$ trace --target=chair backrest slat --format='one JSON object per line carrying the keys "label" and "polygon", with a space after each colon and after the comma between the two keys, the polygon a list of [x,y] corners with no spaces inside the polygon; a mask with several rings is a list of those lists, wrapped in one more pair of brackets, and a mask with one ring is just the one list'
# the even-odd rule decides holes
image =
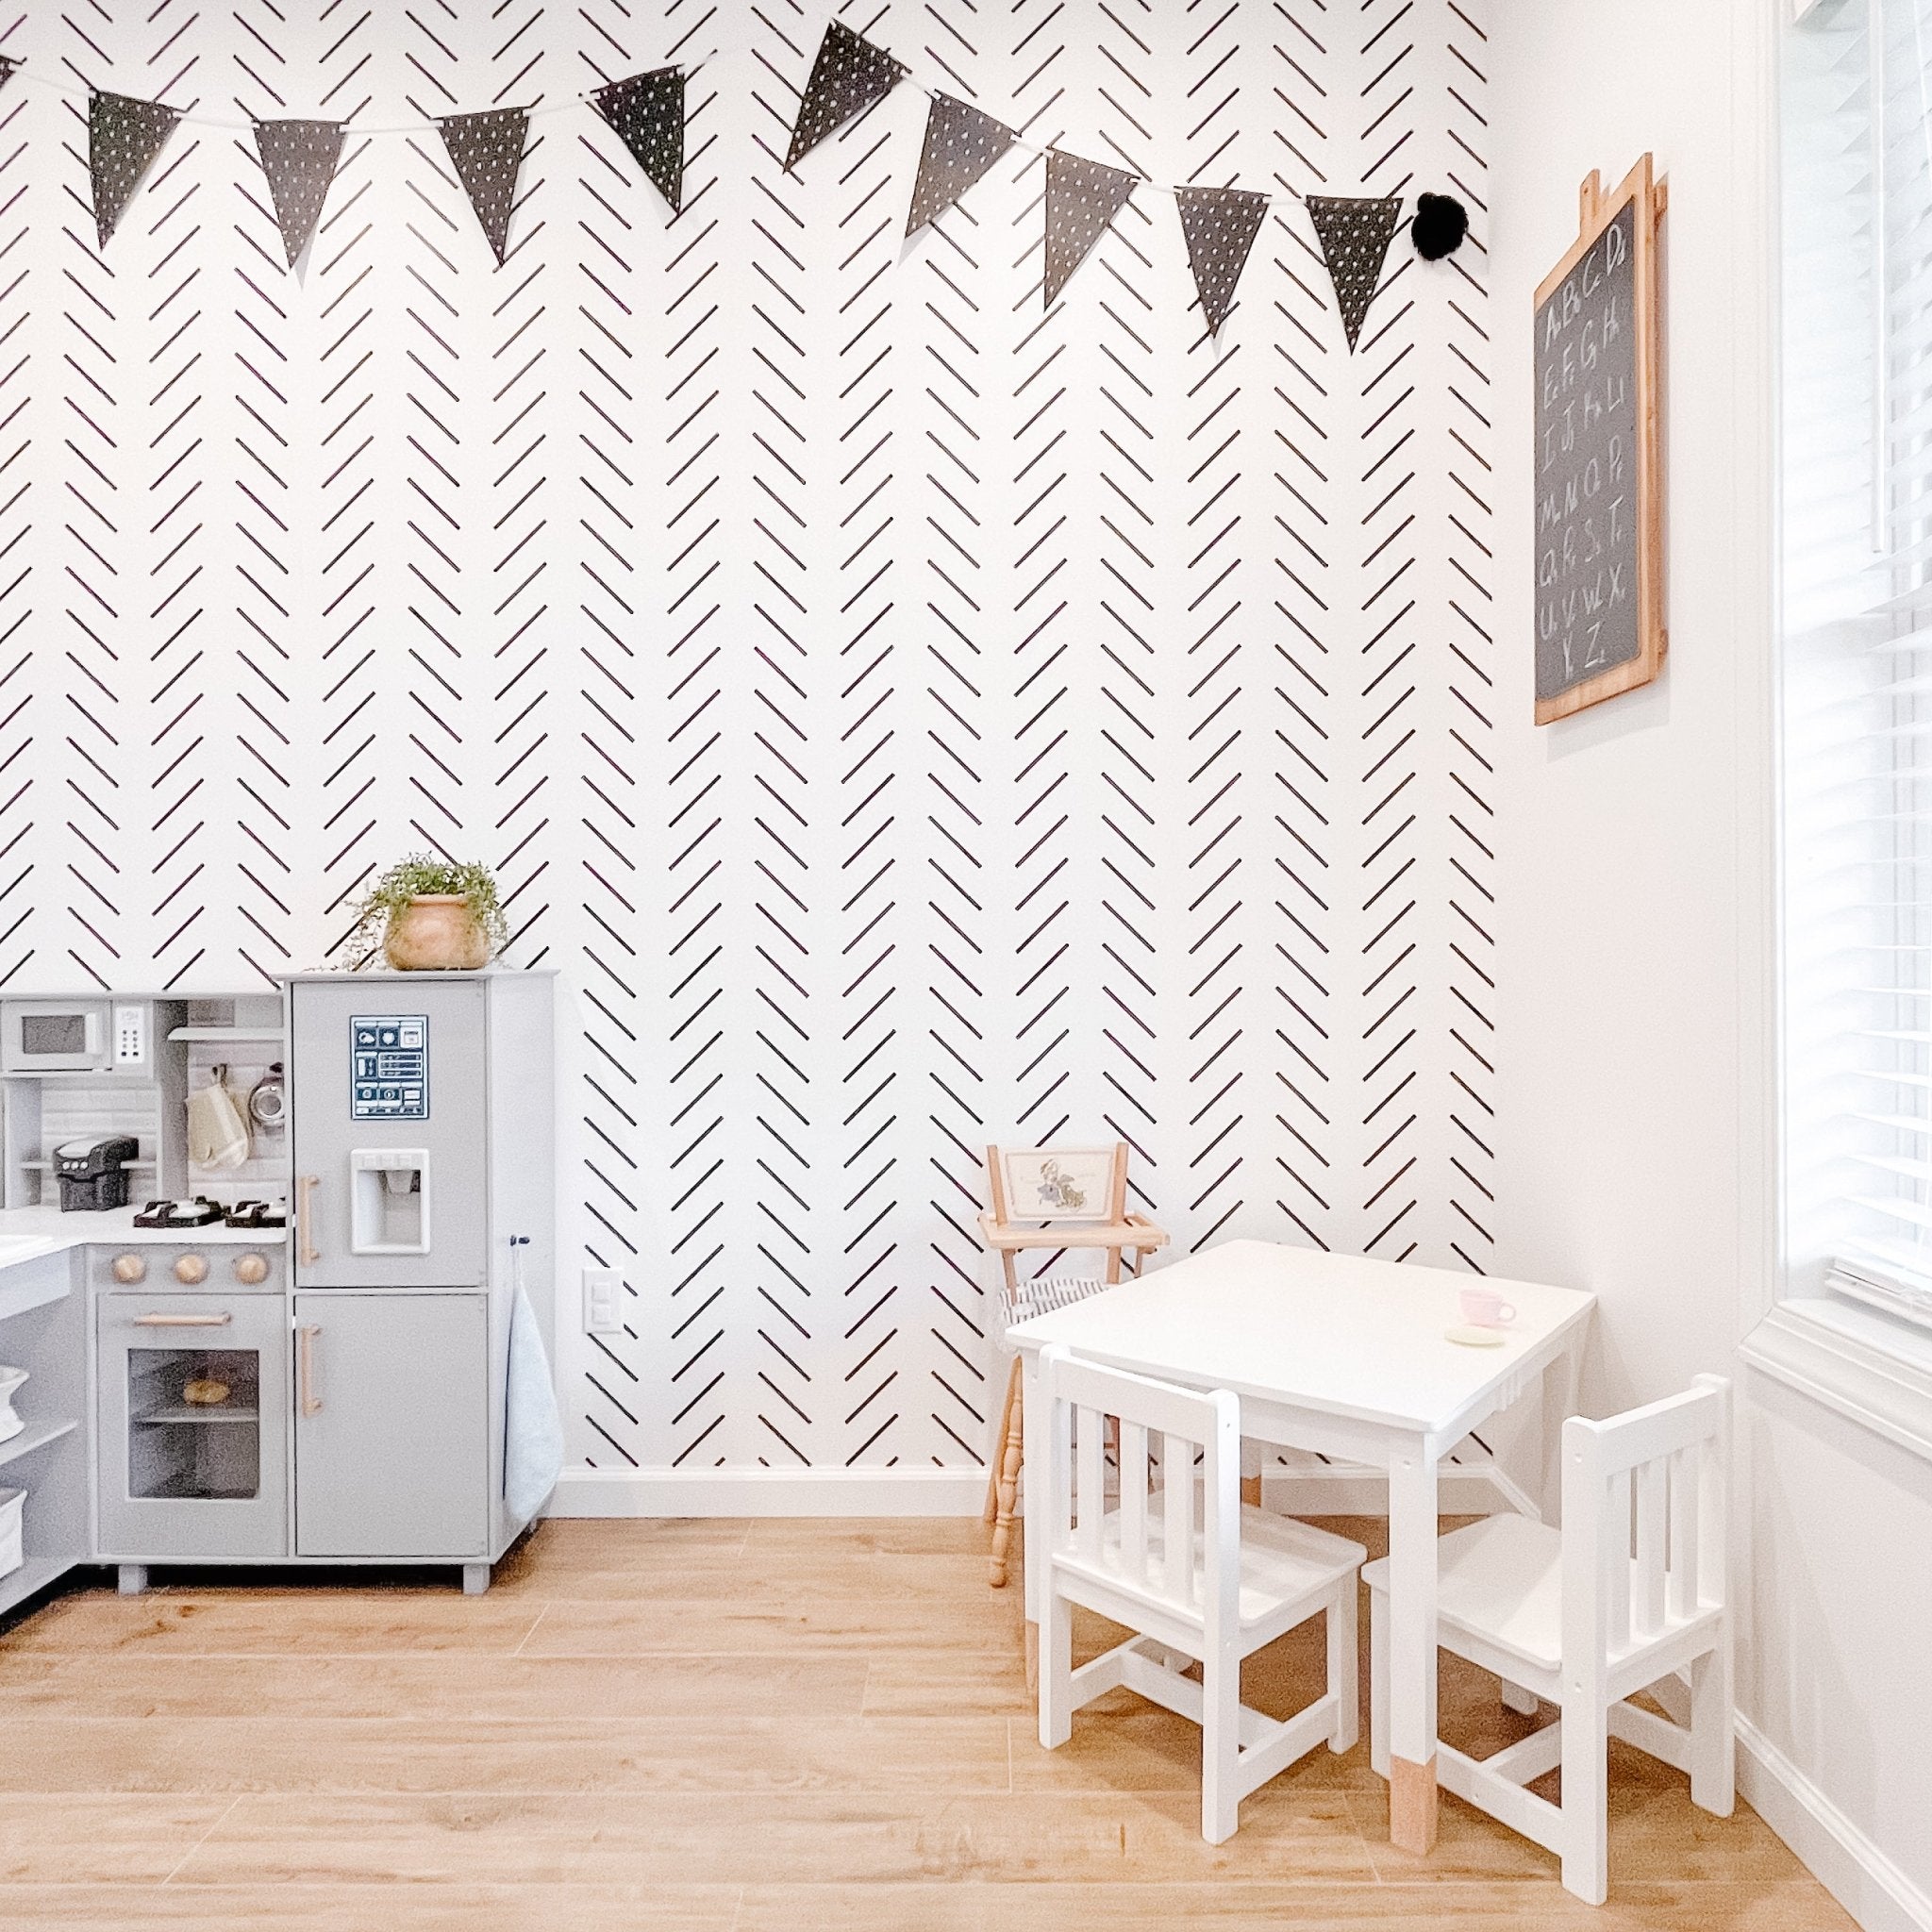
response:
{"label": "chair backrest slat", "polygon": [[1164,1586],[1167,1595],[1175,1602],[1190,1606],[1195,1602],[1193,1557],[1194,1524],[1193,1443],[1169,1431],[1162,1436]]}
{"label": "chair backrest slat", "polygon": [[1075,1499],[1077,1540],[1082,1555],[1097,1560],[1102,1547],[1102,1527],[1107,1511],[1104,1452],[1105,1441],[1101,1411],[1083,1403],[1075,1407],[1076,1454]]}
{"label": "chair backrest slat", "polygon": [[1573,1417],[1563,1427],[1564,1669],[1600,1671],[1610,1661],[1653,1642],[1725,1601],[1724,1551],[1729,1422],[1728,1383],[1705,1375],[1686,1393],[1600,1423]]}
{"label": "chair backrest slat", "polygon": [[1635,1631],[1643,1636],[1653,1636],[1663,1630],[1666,1611],[1668,1478],[1670,1457],[1662,1457],[1644,1462],[1633,1474],[1636,1491],[1636,1568],[1633,1579]]}
{"label": "chair backrest slat", "polygon": [[1147,1574],[1148,1432],[1143,1424],[1123,1421],[1119,1426],[1118,1473],[1121,1527],[1121,1557],[1124,1569],[1130,1579],[1143,1583]]}
{"label": "chair backrest slat", "polygon": [[[1078,1360],[1058,1346],[1042,1351],[1039,1374],[1047,1415],[1048,1452],[1058,1464],[1048,1480],[1048,1558],[1102,1574],[1110,1586],[1144,1603],[1207,1624],[1239,1617],[1239,1551],[1240,1406],[1228,1391],[1203,1394]],[[1103,1445],[1108,1419],[1118,1424],[1119,1495],[1115,1511],[1106,1509]],[[1161,1476],[1158,1500],[1149,1494],[1152,1457],[1157,1437]],[[1197,1537],[1204,1533],[1205,1558],[1197,1556]]]}
{"label": "chair backrest slat", "polygon": [[1700,1541],[1698,1532],[1701,1466],[1705,1457],[1712,1453],[1707,1445],[1674,1450],[1669,1458],[1670,1508],[1668,1600],[1665,1612],[1671,1622],[1682,1622],[1696,1612],[1700,1590]]}

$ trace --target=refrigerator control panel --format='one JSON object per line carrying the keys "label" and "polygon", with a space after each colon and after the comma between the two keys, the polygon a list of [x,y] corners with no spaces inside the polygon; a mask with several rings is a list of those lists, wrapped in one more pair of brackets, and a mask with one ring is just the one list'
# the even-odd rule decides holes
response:
{"label": "refrigerator control panel", "polygon": [[428,1118],[429,1077],[426,1015],[352,1016],[351,1117],[356,1120],[425,1120]]}

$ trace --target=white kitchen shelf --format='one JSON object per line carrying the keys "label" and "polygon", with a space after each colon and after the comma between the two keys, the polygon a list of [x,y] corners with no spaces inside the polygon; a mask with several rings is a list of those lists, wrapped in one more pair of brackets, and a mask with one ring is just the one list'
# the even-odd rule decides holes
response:
{"label": "white kitchen shelf", "polygon": [[286,1038],[282,1026],[239,1024],[231,1025],[202,1024],[181,1026],[171,1029],[167,1037],[172,1041],[195,1042],[280,1042]]}
{"label": "white kitchen shelf", "polygon": [[15,1605],[54,1581],[75,1566],[76,1559],[72,1557],[30,1558],[19,1568],[0,1577],[0,1614],[4,1614]]}
{"label": "white kitchen shelf", "polygon": [[0,1444],[0,1468],[74,1432],[79,1426],[76,1419],[65,1419],[38,1424],[30,1424],[21,1433]]}

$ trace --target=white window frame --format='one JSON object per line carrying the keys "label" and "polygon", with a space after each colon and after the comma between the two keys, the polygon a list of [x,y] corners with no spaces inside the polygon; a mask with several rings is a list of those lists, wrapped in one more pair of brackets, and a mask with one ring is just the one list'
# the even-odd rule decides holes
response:
{"label": "white window frame", "polygon": [[[1831,676],[1829,658],[1805,642],[1802,607],[1774,627],[1781,641],[1767,789],[1779,832],[1768,901],[1777,940],[1777,993],[1772,1004],[1773,1070],[1766,1084],[1773,1145],[1766,1156],[1767,1192],[1777,1201],[1779,1236],[1769,1276],[1774,1295],[1740,1349],[1747,1363],[1913,1454],[1932,1460],[1932,1330],[1834,1290],[1821,1241],[1830,1215],[1810,1225],[1810,1209],[1840,1183],[1820,1177],[1844,1152],[1824,1141],[1831,1079],[1844,1077],[1851,1061],[1831,1062],[1832,987],[1807,968],[1807,833],[1805,787],[1822,767],[1807,765],[1803,736],[1814,717],[1819,687],[1807,681],[1816,667]],[[1846,8],[1864,8],[1869,50],[1879,43],[1868,32],[1888,0],[1805,0],[1781,13],[1769,72],[1764,167],[1773,224],[1767,252],[1780,268],[1786,242],[1779,193],[1782,137],[1779,76],[1790,36],[1854,26]],[[1775,389],[1783,438],[1795,438],[1789,460],[1810,462],[1785,382]],[[1879,424],[1885,396],[1871,375],[1883,366],[1875,305],[1865,386],[1873,392],[1869,424]],[[1793,595],[1782,501],[1774,550],[1782,581],[1781,614]],[[1774,272],[1770,286],[1780,291],[1774,337],[1786,333],[1782,281]],[[1820,531],[1808,522],[1799,539],[1816,544]],[[1878,427],[1867,434],[1868,452],[1879,451]],[[1882,286],[1882,256],[1873,269],[1873,287]],[[1793,335],[1807,327],[1802,311],[1791,318]],[[1804,264],[1806,282],[1816,286],[1815,264]],[[1873,247],[1884,246],[1882,221]],[[1786,364],[1787,378],[1805,374]],[[1920,891],[1932,890],[1931,870]]]}

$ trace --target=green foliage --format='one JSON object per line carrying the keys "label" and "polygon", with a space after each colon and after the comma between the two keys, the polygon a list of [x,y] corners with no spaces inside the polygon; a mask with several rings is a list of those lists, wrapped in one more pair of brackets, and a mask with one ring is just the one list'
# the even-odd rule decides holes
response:
{"label": "green foliage", "polygon": [[379,951],[391,921],[417,896],[456,895],[465,900],[471,914],[491,937],[493,950],[500,950],[508,941],[508,925],[492,874],[479,862],[451,862],[424,852],[405,856],[374,879],[354,909],[357,923],[346,942],[358,968],[369,963]]}

